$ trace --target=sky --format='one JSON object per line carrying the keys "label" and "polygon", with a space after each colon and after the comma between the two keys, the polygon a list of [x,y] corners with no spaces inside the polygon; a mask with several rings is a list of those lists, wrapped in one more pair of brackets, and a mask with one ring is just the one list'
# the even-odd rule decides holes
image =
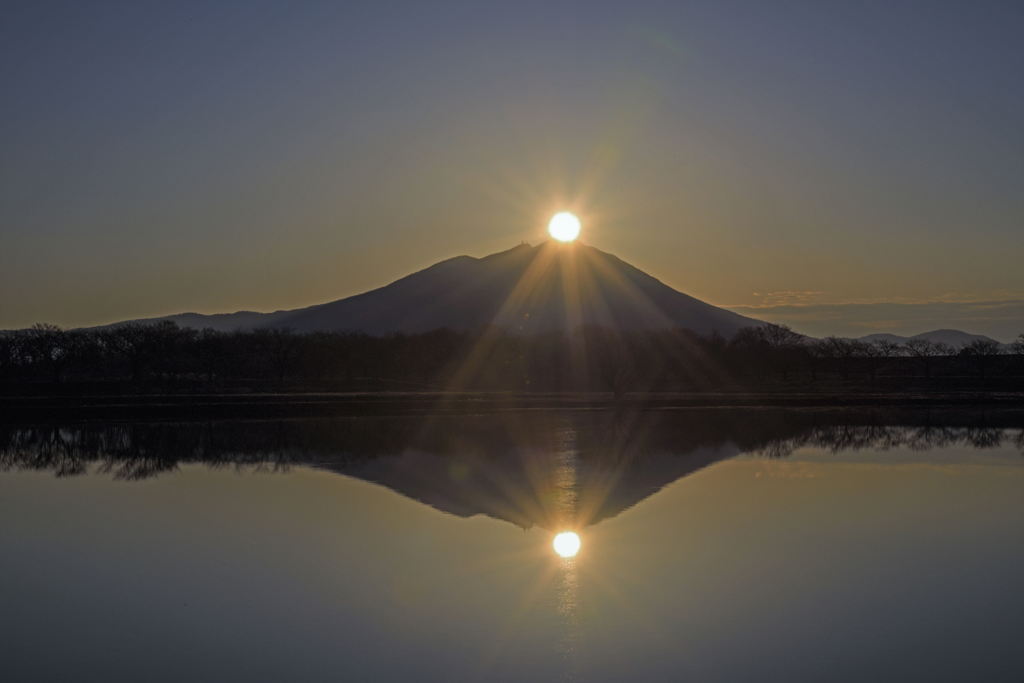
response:
{"label": "sky", "polygon": [[456,254],[480,256],[543,238],[548,215],[565,208],[582,216],[584,240],[703,300],[814,334],[912,333],[948,326],[1009,340],[1024,331],[1024,40],[1024,4],[1017,2],[872,1],[512,2],[56,2],[5,2],[0,34],[0,329],[42,322],[78,326],[182,312],[267,311],[315,304],[366,291]]}

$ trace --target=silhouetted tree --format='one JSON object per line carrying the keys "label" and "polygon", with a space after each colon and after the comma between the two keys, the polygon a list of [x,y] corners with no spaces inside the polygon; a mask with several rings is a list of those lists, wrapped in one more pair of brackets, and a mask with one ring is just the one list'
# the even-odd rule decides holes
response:
{"label": "silhouetted tree", "polygon": [[874,382],[881,367],[890,359],[900,356],[904,350],[901,344],[884,339],[880,339],[869,342],[857,341],[858,346],[857,351],[859,356],[865,359],[870,379]]}
{"label": "silhouetted tree", "polygon": [[616,331],[594,326],[586,326],[579,331],[585,341],[585,351],[596,372],[597,377],[603,386],[617,397],[622,397],[636,377],[636,365],[634,356],[627,347],[626,340]]}
{"label": "silhouetted tree", "polygon": [[932,370],[935,358],[953,355],[953,348],[947,344],[940,342],[936,342],[925,339],[911,339],[904,345],[908,353],[919,362],[924,371],[925,377],[931,378]]}
{"label": "silhouetted tree", "polygon": [[0,332],[0,379],[9,378],[17,366],[17,353],[16,337],[13,333],[7,332]]}
{"label": "silhouetted tree", "polygon": [[295,362],[299,344],[298,338],[290,329],[280,328],[265,330],[258,330],[253,333],[258,341],[263,345],[272,375],[279,383],[283,383],[291,370]]}
{"label": "silhouetted tree", "polygon": [[960,352],[960,355],[973,358],[980,379],[985,379],[986,373],[993,358],[1003,353],[1002,345],[995,341],[990,339],[976,339],[963,347]]}
{"label": "silhouetted tree", "polygon": [[293,381],[293,386],[339,390],[419,390],[610,391],[620,397],[628,391],[755,389],[777,380],[790,381],[795,370],[806,368],[812,381],[832,378],[874,380],[884,367],[886,377],[939,374],[951,378],[964,368],[985,380],[997,374],[1021,376],[1024,366],[1024,337],[1013,347],[1022,353],[1002,363],[996,359],[1001,347],[993,342],[971,344],[954,358],[950,347],[919,339],[902,346],[884,340],[870,344],[845,338],[808,339],[783,326],[747,327],[728,340],[718,335],[702,336],[688,330],[626,331],[585,325],[569,336],[559,332],[519,335],[495,328],[471,332],[447,330],[373,337],[362,333],[326,332],[299,334],[284,330],[237,332],[197,331],[164,322],[155,324],[132,323],[100,330],[65,330],[49,325],[0,333],[0,382],[34,384],[33,391],[55,382],[104,382],[114,387],[127,378],[137,386],[173,390],[201,387],[267,388]]}
{"label": "silhouetted tree", "polygon": [[805,348],[807,338],[784,325],[765,324],[740,329],[733,338],[732,344],[750,368],[759,376],[766,370],[775,370],[785,382],[789,377],[789,373],[796,367],[807,352]]}
{"label": "silhouetted tree", "polygon": [[906,347],[900,343],[885,339],[878,339],[870,343],[875,348],[876,356],[884,358],[896,358],[906,355]]}
{"label": "silhouetted tree", "polygon": [[226,335],[210,328],[206,328],[197,334],[194,341],[193,357],[197,373],[204,378],[207,383],[213,383],[216,379],[221,378],[228,374],[231,354],[231,346]]}
{"label": "silhouetted tree", "polygon": [[132,382],[138,382],[144,379],[148,373],[158,371],[169,372],[172,368],[168,365],[174,361],[179,341],[184,332],[173,322],[167,320],[152,324],[130,323],[105,330],[100,334],[100,343],[102,347],[125,363]]}
{"label": "silhouetted tree", "polygon": [[8,362],[18,361],[32,369],[38,378],[58,383],[63,380],[66,372],[73,364],[87,362],[96,342],[94,336],[82,330],[66,331],[57,326],[49,324],[37,324],[26,330],[13,336],[19,343],[8,349],[8,353],[16,349],[16,358],[13,354]]}
{"label": "silhouetted tree", "polygon": [[744,374],[755,377],[759,381],[763,380],[769,369],[768,364],[760,361],[768,358],[770,347],[761,326],[741,327],[729,342],[729,351],[734,365],[739,366]]}
{"label": "silhouetted tree", "polygon": [[1011,345],[1012,350],[1014,354],[1020,355],[1024,355],[1024,333],[1021,333]]}
{"label": "silhouetted tree", "polygon": [[860,341],[838,337],[830,336],[821,340],[819,351],[822,355],[835,361],[843,379],[847,379],[851,372],[855,359],[864,357],[866,344]]}

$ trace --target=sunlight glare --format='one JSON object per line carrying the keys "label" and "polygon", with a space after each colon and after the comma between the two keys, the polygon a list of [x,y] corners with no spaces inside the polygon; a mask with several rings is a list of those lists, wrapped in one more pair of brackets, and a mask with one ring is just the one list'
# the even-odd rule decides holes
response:
{"label": "sunlight glare", "polygon": [[581,543],[579,535],[574,532],[566,531],[557,534],[553,540],[553,548],[558,555],[564,558],[568,558],[576,556],[580,549]]}
{"label": "sunlight glare", "polygon": [[562,242],[570,242],[576,239],[580,232],[581,227],[580,220],[572,213],[567,211],[563,211],[555,214],[550,220],[548,227],[549,234],[555,239]]}

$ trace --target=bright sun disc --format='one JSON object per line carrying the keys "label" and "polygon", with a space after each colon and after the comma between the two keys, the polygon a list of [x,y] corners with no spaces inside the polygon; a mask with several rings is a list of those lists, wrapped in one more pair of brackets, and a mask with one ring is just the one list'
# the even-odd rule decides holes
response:
{"label": "bright sun disc", "polygon": [[579,219],[571,212],[564,211],[555,214],[550,220],[548,227],[549,234],[555,239],[562,242],[570,242],[576,239],[580,232],[581,225]]}
{"label": "bright sun disc", "polygon": [[579,551],[581,544],[580,537],[575,532],[568,531],[557,534],[553,540],[553,548],[558,555],[564,558],[574,557]]}

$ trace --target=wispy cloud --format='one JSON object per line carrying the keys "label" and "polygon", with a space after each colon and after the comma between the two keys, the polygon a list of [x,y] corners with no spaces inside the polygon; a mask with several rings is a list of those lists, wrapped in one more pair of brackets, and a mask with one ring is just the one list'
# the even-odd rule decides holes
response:
{"label": "wispy cloud", "polygon": [[753,292],[751,296],[755,300],[748,302],[722,305],[728,308],[758,309],[786,306],[814,306],[879,305],[883,304],[904,305],[966,304],[997,307],[1024,301],[1024,293],[1000,290],[983,294],[970,294],[951,292],[925,298],[899,297],[877,297],[845,298],[839,299],[822,290],[778,290],[765,292]]}
{"label": "wispy cloud", "polygon": [[821,291],[811,290],[779,290],[781,291],[759,292],[754,292],[753,295],[757,300],[757,304],[752,304],[751,307],[766,307],[796,305],[805,305],[813,303],[819,300],[825,293]]}

